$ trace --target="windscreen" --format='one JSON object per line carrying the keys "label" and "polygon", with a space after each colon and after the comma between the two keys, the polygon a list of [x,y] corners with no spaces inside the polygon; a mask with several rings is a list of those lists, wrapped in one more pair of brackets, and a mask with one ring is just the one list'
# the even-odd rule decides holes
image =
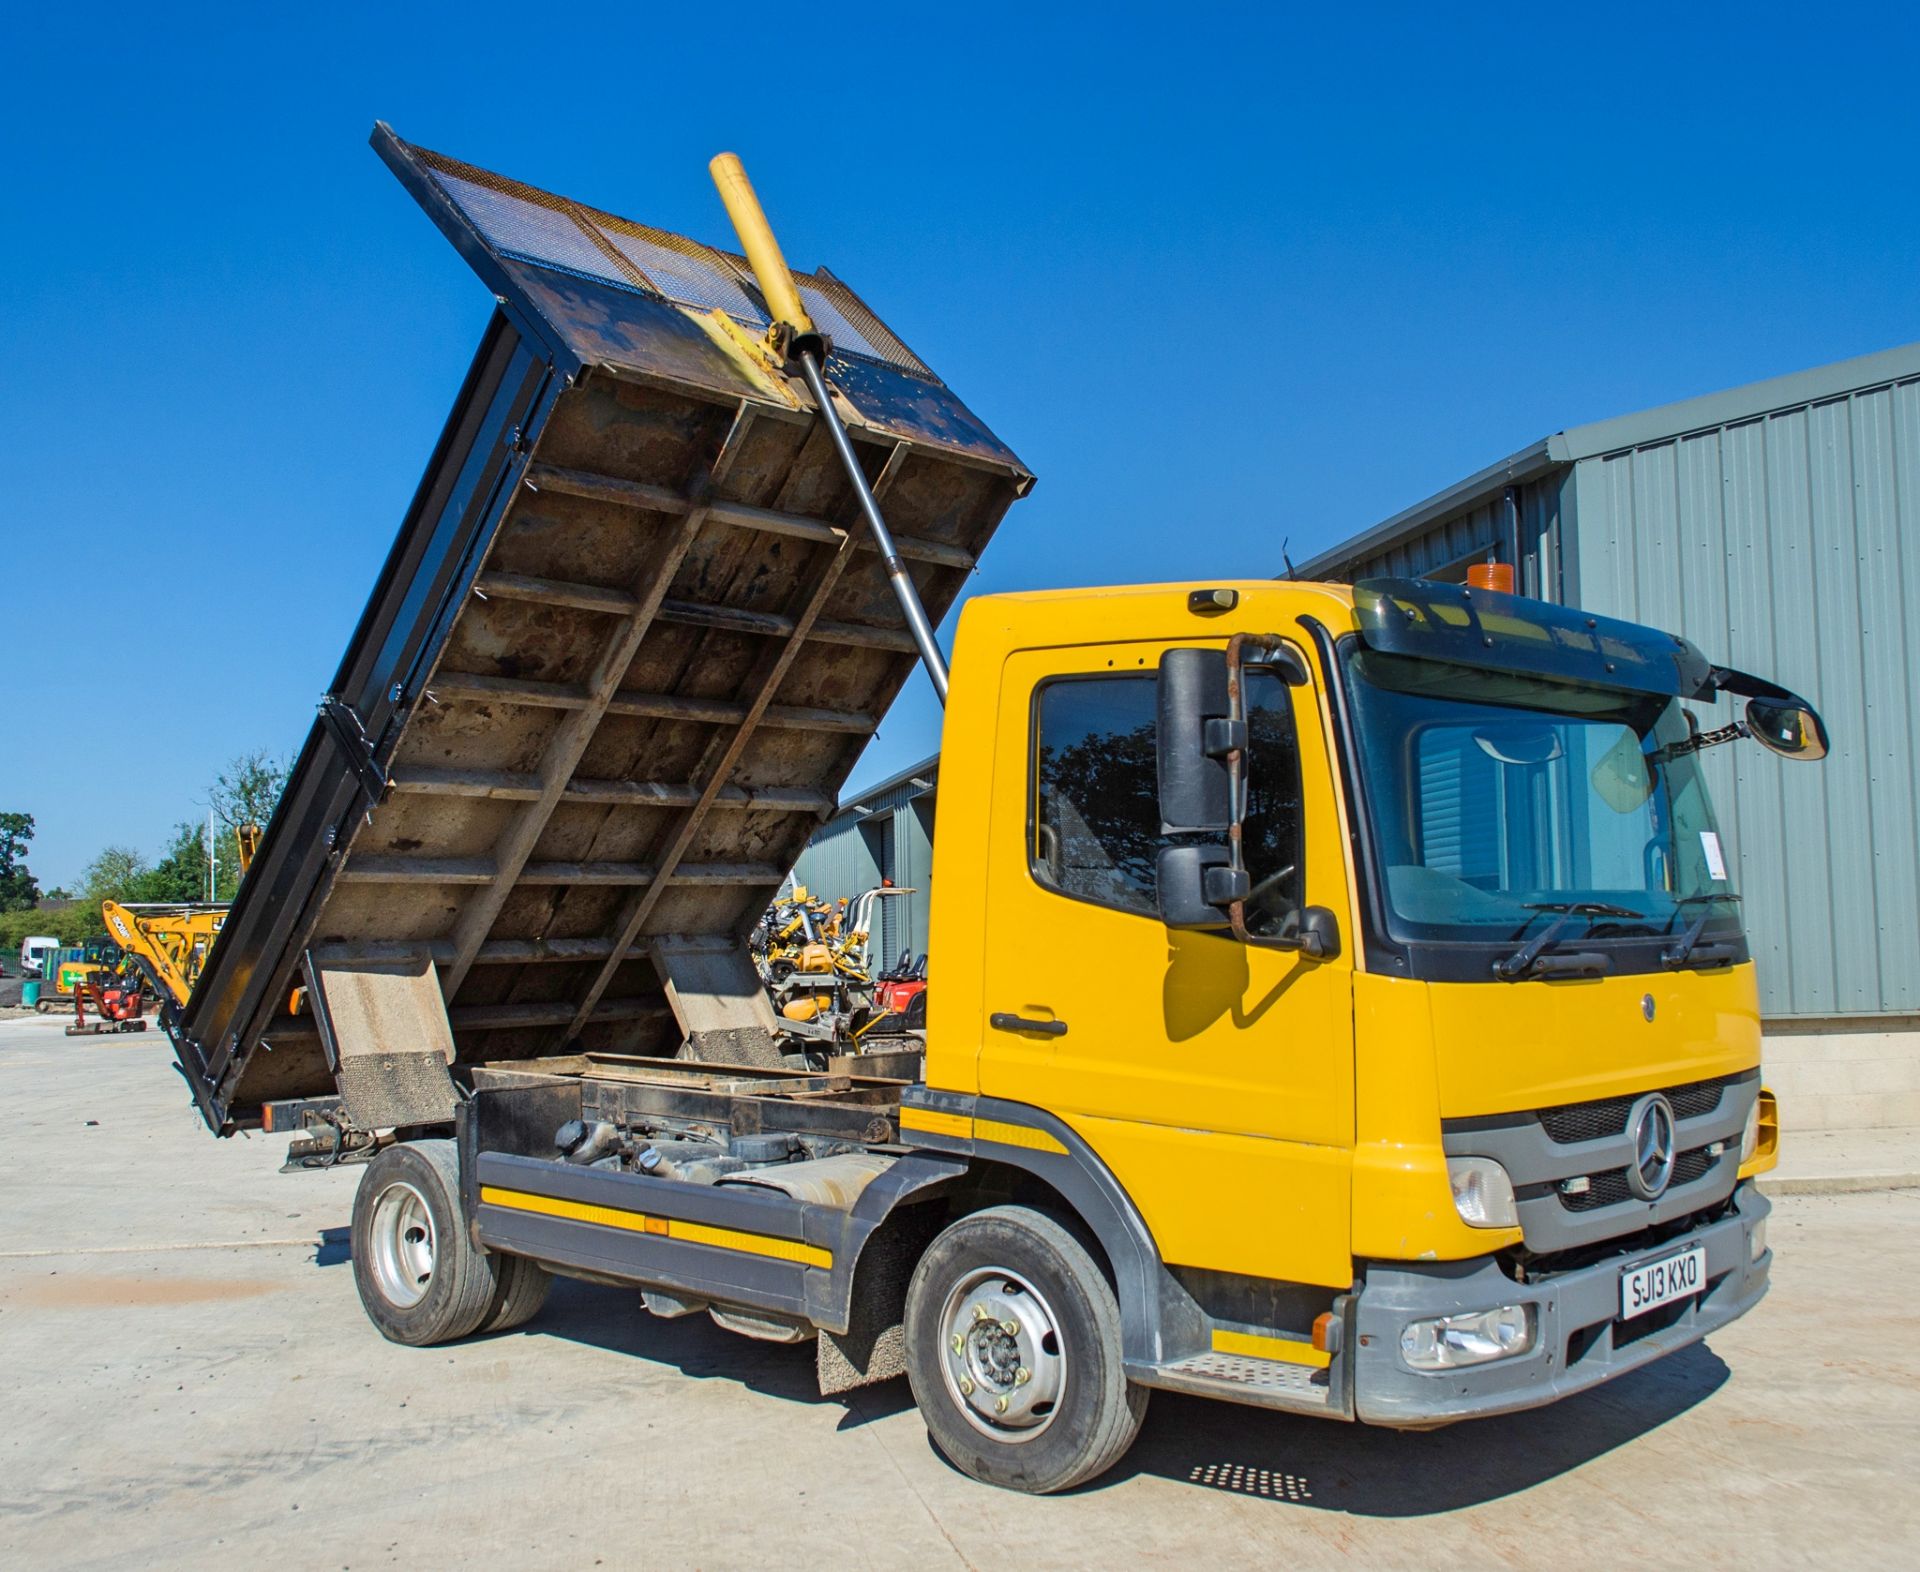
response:
{"label": "windscreen", "polygon": [[1707,932],[1738,932],[1732,869],[1714,817],[1687,715],[1671,696],[1596,688],[1357,649],[1348,655],[1358,740],[1393,937],[1402,940],[1515,940],[1574,905],[1606,908],[1578,913],[1573,935],[1596,939],[1664,934],[1706,918]]}

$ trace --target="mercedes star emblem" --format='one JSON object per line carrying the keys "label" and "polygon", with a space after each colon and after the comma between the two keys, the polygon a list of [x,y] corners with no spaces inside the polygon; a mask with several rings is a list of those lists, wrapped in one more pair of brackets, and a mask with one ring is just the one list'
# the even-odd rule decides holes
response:
{"label": "mercedes star emblem", "polygon": [[1671,1180],[1675,1162],[1675,1117],[1670,1103],[1661,1093],[1653,1093],[1639,1100],[1630,1113],[1628,1127],[1633,1143],[1633,1157],[1624,1171],[1630,1190],[1642,1201],[1656,1201],[1666,1190]]}

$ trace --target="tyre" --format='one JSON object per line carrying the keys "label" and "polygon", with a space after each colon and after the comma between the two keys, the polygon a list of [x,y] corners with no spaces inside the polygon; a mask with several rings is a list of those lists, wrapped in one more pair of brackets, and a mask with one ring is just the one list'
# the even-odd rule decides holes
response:
{"label": "tyre", "polygon": [[390,1146],[369,1164],[355,1197],[351,1233],[354,1279],[368,1317],[388,1340],[413,1346],[426,1346],[462,1338],[477,1330],[496,1306],[504,1257],[484,1254],[472,1244],[459,1204],[458,1161],[452,1140],[423,1140]]}
{"label": "tyre", "polygon": [[907,1371],[917,1404],[938,1449],[961,1471],[986,1483],[1038,1495],[1067,1490],[1104,1472],[1124,1454],[1140,1430],[1149,1393],[1129,1383],[1123,1373],[1119,1308],[1104,1275],[1084,1246],[1054,1219],[1024,1207],[1002,1206],[972,1214],[940,1233],[920,1260],[908,1288],[904,1332]]}
{"label": "tyre", "polygon": [[543,1307],[552,1283],[552,1274],[539,1263],[529,1258],[498,1254],[493,1258],[497,1284],[494,1300],[476,1330],[484,1333],[510,1330],[530,1320]]}

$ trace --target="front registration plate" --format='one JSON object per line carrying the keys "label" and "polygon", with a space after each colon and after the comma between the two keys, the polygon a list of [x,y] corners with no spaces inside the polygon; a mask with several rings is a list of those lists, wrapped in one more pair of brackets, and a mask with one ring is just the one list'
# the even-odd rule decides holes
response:
{"label": "front registration plate", "polygon": [[1681,1254],[1657,1260],[1623,1272],[1620,1282],[1621,1319],[1630,1319],[1665,1304],[1700,1293],[1705,1287],[1706,1251],[1702,1248],[1694,1248]]}

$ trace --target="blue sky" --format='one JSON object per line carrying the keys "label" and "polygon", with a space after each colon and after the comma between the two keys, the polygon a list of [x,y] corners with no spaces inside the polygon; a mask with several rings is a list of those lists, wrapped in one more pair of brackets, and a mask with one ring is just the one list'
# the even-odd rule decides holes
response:
{"label": "blue sky", "polygon": [[[185,5],[11,21],[0,125],[9,154],[0,251],[0,425],[11,461],[0,498],[6,589],[0,597],[0,808],[33,812],[41,883],[68,882],[109,841],[155,853],[232,755],[297,747],[385,554],[490,309],[486,293],[365,145],[376,117],[409,139],[672,230],[729,239],[704,163],[722,147],[742,153],[795,265],[845,276],[1041,477],[986,556],[975,591],[1275,573],[1284,537],[1299,560],[1551,430],[1920,338],[1915,25],[1903,8],[941,7],[876,16],[842,8],[499,7],[474,2],[442,10],[330,7],[323,22]],[[937,709],[918,678],[853,777],[873,781],[937,746]]]}

